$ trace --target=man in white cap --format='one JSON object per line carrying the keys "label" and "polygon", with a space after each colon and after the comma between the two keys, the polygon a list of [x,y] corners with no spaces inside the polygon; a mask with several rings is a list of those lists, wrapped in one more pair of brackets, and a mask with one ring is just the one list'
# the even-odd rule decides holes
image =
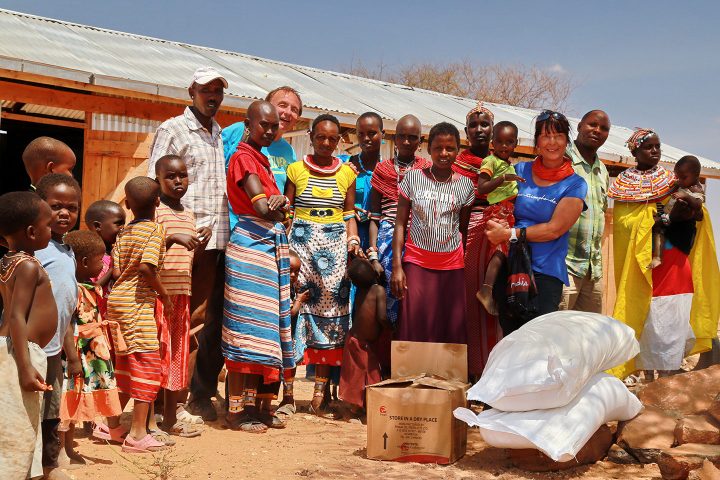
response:
{"label": "man in white cap", "polygon": [[[228,87],[228,81],[213,67],[200,67],[194,73],[188,90],[193,106],[186,107],[182,115],[169,119],[158,127],[151,150],[148,166],[148,177],[155,178],[155,163],[165,155],[176,155],[182,158],[187,165],[189,187],[181,203],[195,214],[197,228],[210,227],[212,234],[210,238],[203,239],[206,248],[194,252],[192,279],[191,313],[194,321],[203,312],[197,308],[208,302],[204,314],[205,327],[199,337],[219,335],[220,330],[211,327],[222,322],[222,303],[224,284],[224,252],[229,236],[225,164],[220,126],[214,119],[224,98],[224,89]],[[219,345],[219,336],[217,341],[206,344],[200,338],[197,356],[198,370],[202,375],[204,362],[215,363],[214,358],[219,355],[220,369],[222,365],[222,355],[209,352],[207,347],[214,343]],[[207,397],[206,411],[201,412],[206,419],[213,420],[216,415],[210,400],[214,390]],[[180,406],[178,412],[178,421],[197,422]],[[213,365],[209,370],[216,370]]]}

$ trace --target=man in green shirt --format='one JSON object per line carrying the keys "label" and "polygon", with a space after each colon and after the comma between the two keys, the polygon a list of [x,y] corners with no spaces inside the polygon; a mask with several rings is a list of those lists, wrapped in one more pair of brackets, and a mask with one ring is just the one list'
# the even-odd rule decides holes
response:
{"label": "man in green shirt", "polygon": [[608,171],[597,155],[597,151],[607,140],[611,126],[608,115],[600,110],[592,110],[583,116],[578,126],[578,134],[576,140],[568,145],[566,154],[571,158],[575,172],[586,180],[588,187],[588,191],[585,201],[587,208],[569,232],[569,246],[566,261],[568,269],[570,285],[564,287],[563,295],[560,306],[560,310],[574,310],[601,313],[603,292],[602,283],[602,240],[605,222],[605,212],[607,208],[607,191],[609,183]]}

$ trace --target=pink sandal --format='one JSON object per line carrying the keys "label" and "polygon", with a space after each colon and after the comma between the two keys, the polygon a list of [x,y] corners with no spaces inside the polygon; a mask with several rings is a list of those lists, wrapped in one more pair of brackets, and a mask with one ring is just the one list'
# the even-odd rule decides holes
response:
{"label": "pink sandal", "polygon": [[121,426],[115,428],[111,428],[107,425],[103,423],[97,423],[93,431],[93,437],[102,440],[109,441],[117,443],[123,443],[124,440],[128,433],[128,430]]}
{"label": "pink sandal", "polygon": [[165,444],[154,439],[152,435],[148,434],[140,440],[135,440],[129,435],[126,436],[122,446],[122,451],[128,453],[148,453],[158,451],[167,448]]}

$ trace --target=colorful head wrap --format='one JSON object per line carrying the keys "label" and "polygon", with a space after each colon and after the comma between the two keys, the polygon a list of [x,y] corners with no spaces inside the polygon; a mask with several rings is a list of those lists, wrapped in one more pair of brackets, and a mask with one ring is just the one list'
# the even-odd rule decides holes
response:
{"label": "colorful head wrap", "polygon": [[626,145],[632,153],[636,149],[648,138],[653,135],[657,133],[650,129],[641,128],[637,128],[636,130],[629,138],[626,142]]}
{"label": "colorful head wrap", "polygon": [[483,113],[490,117],[491,121],[494,122],[494,114],[486,107],[484,105],[482,101],[478,101],[475,107],[468,112],[466,116],[466,123],[469,118],[474,114],[479,113]]}

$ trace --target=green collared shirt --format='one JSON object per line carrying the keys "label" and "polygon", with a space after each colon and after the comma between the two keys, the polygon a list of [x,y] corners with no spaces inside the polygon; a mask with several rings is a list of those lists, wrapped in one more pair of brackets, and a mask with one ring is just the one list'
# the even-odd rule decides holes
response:
{"label": "green collared shirt", "polygon": [[602,277],[602,240],[605,222],[605,212],[608,206],[607,193],[609,182],[609,175],[605,166],[596,155],[592,165],[588,164],[584,159],[573,142],[568,145],[566,153],[572,160],[574,171],[586,181],[588,188],[586,199],[587,210],[583,211],[578,220],[569,231],[568,250],[566,261],[569,273],[577,277],[585,277],[589,272],[592,280],[597,280]]}

